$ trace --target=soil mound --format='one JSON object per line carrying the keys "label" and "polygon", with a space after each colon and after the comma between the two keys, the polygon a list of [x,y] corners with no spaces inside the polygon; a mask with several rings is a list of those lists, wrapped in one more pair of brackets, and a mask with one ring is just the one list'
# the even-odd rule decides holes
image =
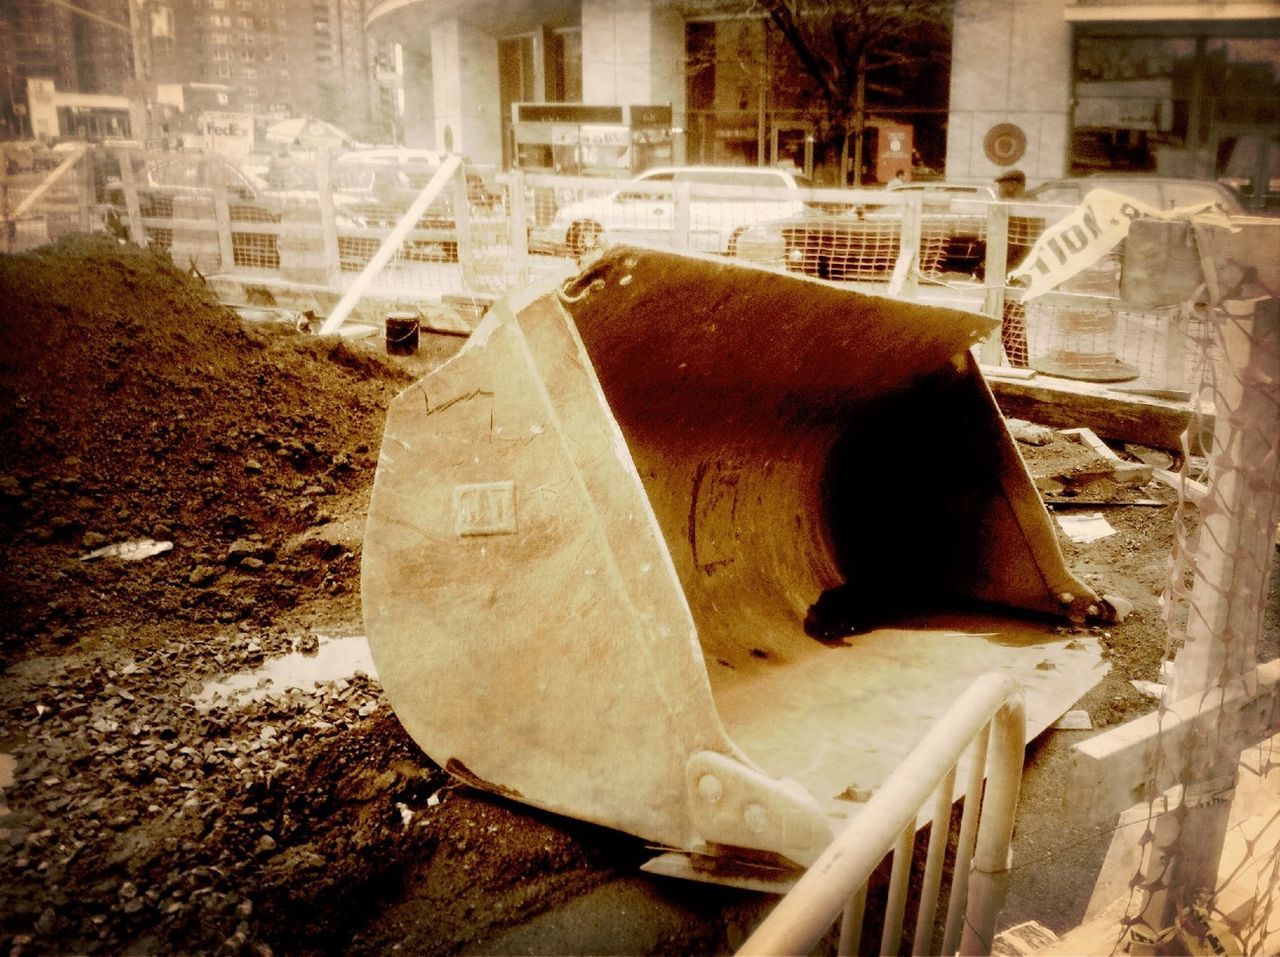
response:
{"label": "soil mound", "polygon": [[[297,335],[287,323],[249,326],[216,301],[200,280],[148,251],[101,237],[78,236],[28,254],[0,258],[0,301],[5,303],[0,335],[0,523],[0,640],[5,660],[44,638],[66,644],[108,619],[122,625],[164,617],[198,621],[266,620],[314,595],[332,598],[352,592],[358,569],[359,533],[325,534],[326,527],[360,511],[373,473],[385,404],[412,376],[367,348]],[[172,552],[141,561],[82,558],[100,547],[135,539],[173,542]]]}
{"label": "soil mound", "polygon": [[[367,674],[322,682],[313,689],[278,688],[260,700],[200,708],[195,700],[205,680],[247,672],[288,651],[315,654],[319,635],[350,634],[359,627],[358,577],[360,542],[386,405],[396,392],[459,346],[461,340],[427,337],[414,357],[385,357],[380,339],[346,342],[300,336],[289,322],[248,324],[216,301],[199,279],[138,247],[82,236],[0,262],[0,644],[0,952],[16,955],[83,953],[455,953],[481,936],[602,881],[619,858],[632,862],[633,844],[583,825],[566,826],[459,788],[410,741]],[[135,538],[172,542],[172,549],[139,560],[85,555]]]}

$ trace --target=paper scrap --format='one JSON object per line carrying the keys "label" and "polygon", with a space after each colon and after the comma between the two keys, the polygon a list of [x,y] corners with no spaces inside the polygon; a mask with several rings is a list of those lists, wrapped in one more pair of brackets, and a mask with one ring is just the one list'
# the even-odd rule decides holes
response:
{"label": "paper scrap", "polygon": [[1088,543],[1108,536],[1115,533],[1116,529],[1110,525],[1100,512],[1074,514],[1059,514],[1055,516],[1061,528],[1074,543]]}
{"label": "paper scrap", "polygon": [[1081,709],[1067,712],[1050,727],[1056,730],[1091,730],[1093,726],[1088,711]]}
{"label": "paper scrap", "polygon": [[1166,686],[1157,682],[1135,679],[1130,682],[1135,689],[1145,696],[1157,699],[1161,699],[1164,695],[1166,690]]}
{"label": "paper scrap", "polygon": [[106,557],[116,557],[129,561],[134,561],[143,559],[167,552],[173,549],[173,542],[169,541],[162,542],[149,539],[135,539],[102,547],[86,554],[81,556],[82,561]]}

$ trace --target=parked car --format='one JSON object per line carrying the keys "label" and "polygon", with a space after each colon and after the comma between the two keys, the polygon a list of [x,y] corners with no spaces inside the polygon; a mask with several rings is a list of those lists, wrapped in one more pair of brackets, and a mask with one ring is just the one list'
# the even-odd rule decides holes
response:
{"label": "parked car", "polygon": [[[354,199],[343,210],[363,227],[389,230],[397,224],[449,156],[436,151],[391,147],[354,150],[338,157],[333,166],[333,186]],[[402,256],[411,261],[458,261],[457,230],[452,189],[446,189],[428,207],[405,243]],[[502,196],[490,188],[481,172],[474,168],[465,168],[470,221],[475,229],[502,225]],[[339,251],[345,267],[365,262],[374,254],[382,240],[381,236],[360,235],[357,231],[339,230]]]}
{"label": "parked car", "polygon": [[995,191],[963,184],[906,184],[885,190],[896,195],[893,202],[866,204],[834,212],[810,209],[800,214],[753,226],[740,235],[735,254],[755,261],[782,266],[788,270],[835,281],[886,281],[898,261],[904,215],[903,193],[922,192],[920,273],[931,276],[949,274],[980,276],[985,259],[986,211]]}
{"label": "parked car", "polygon": [[1247,211],[1238,194],[1228,186],[1214,181],[1188,178],[1167,177],[1145,174],[1099,173],[1094,175],[1053,180],[1042,184],[1029,192],[1034,201],[1053,204],[1078,205],[1092,189],[1104,189],[1118,193],[1161,209],[1172,209],[1212,202],[1231,215],[1246,215]]}
{"label": "parked car", "polygon": [[797,191],[811,186],[802,176],[781,168],[689,166],[656,168],[641,173],[623,187],[602,195],[569,203],[558,208],[549,223],[533,226],[530,237],[531,246],[579,255],[599,245],[602,241],[671,244],[675,235],[676,215],[673,186],[681,183],[689,185],[689,245],[695,249],[733,255],[739,235],[749,226],[769,220],[800,213],[805,206]]}
{"label": "parked car", "polygon": [[[205,204],[213,202],[219,178],[227,197],[233,254],[236,265],[270,268],[279,267],[278,239],[274,230],[236,229],[237,225],[281,223],[287,207],[315,207],[319,199],[315,184],[303,166],[290,167],[288,174],[269,182],[220,155],[172,153],[154,161],[150,160],[135,174],[139,211],[144,220],[174,220],[176,201],[190,199]],[[126,219],[126,198],[123,183],[115,179],[107,184],[105,194],[108,207],[108,226],[115,232]],[[149,244],[168,249],[173,243],[173,227],[154,224],[145,227]],[[359,199],[339,192],[334,197],[339,225],[356,226],[359,222],[344,210]]]}
{"label": "parked car", "polygon": [[994,185],[978,183],[963,183],[933,180],[899,183],[891,183],[885,187],[887,191],[910,193],[923,193],[926,197],[951,198],[970,198],[980,200],[994,200],[998,198],[998,191]]}

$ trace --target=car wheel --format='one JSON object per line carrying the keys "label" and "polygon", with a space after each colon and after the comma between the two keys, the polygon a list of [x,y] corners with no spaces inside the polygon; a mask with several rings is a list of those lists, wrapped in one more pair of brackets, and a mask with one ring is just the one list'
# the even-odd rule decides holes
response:
{"label": "car wheel", "polygon": [[573,256],[580,257],[601,247],[603,243],[603,229],[598,223],[591,221],[585,221],[572,224],[567,237],[569,249]]}

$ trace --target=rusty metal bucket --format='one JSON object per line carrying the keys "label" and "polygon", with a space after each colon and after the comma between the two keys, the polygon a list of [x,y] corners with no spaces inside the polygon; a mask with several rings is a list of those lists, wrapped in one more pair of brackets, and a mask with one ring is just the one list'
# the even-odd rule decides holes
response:
{"label": "rusty metal bucket", "polygon": [[982,316],[865,297],[822,283],[711,258],[621,247],[569,281],[543,284],[495,306],[458,355],[398,397],[390,409],[372,497],[363,558],[363,602],[371,650],[387,695],[407,730],[433,759],[464,779],[533,805],[626,831],[702,861],[745,856],[807,865],[955,696],[983,671],[1004,670],[1026,682],[1033,734],[1053,721],[1101,676],[1097,651],[1052,633],[1049,616],[1106,614],[1106,606],[1065,568],[1052,526],[969,350],[994,324]]}

